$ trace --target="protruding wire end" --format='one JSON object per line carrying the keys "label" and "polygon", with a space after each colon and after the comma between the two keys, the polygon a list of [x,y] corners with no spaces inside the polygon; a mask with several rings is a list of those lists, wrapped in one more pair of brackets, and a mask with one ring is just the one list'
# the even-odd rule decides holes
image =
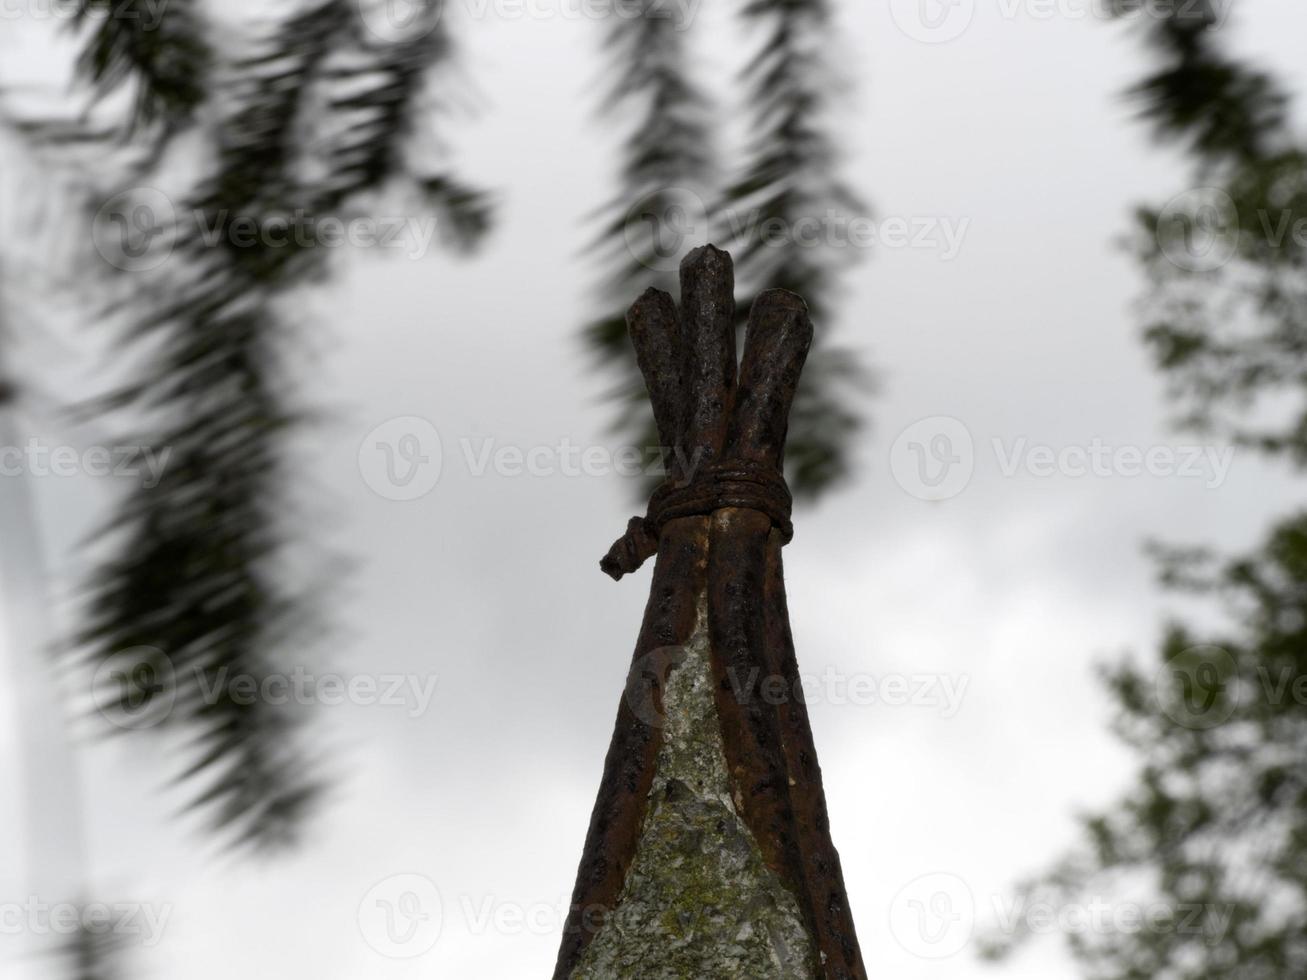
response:
{"label": "protruding wire end", "polygon": [[657,552],[658,540],[644,517],[637,516],[630,519],[625,534],[614,543],[600,563],[601,570],[615,581],[619,581],[623,576],[639,569],[647,559]]}

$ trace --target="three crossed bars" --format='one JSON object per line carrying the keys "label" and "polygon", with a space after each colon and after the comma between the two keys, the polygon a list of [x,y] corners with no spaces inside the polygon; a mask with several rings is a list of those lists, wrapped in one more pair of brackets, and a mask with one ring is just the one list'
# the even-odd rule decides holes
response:
{"label": "three crossed bars", "polygon": [[[760,294],[749,315],[743,356],[737,364],[733,266],[729,254],[708,245],[691,252],[681,265],[681,308],[665,293],[651,288],[629,308],[628,325],[663,446],[674,450],[672,472],[600,565],[617,579],[656,554],[650,594],[631,670],[646,673],[662,651],[684,647],[706,619],[712,697],[733,807],[775,879],[794,901],[806,936],[804,963],[779,975],[830,980],[859,980],[866,977],[829,824],[821,777],[795,659],[783,581],[781,548],[791,538],[790,497],[782,472],[788,417],[813,333],[803,299],[782,289]],[[606,921],[628,898],[630,873],[647,826],[666,729],[627,698],[621,704],[582,858],[554,980],[572,980]],[[644,679],[655,700],[663,696],[669,664]],[[760,685],[782,678],[764,697]]]}

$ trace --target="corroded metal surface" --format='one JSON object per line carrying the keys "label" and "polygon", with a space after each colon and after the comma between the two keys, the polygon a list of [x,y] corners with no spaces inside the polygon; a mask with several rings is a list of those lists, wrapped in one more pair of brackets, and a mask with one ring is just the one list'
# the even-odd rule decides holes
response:
{"label": "corroded metal surface", "polygon": [[705,595],[700,596],[698,624],[662,691],[662,735],[648,810],[633,862],[614,911],[584,952],[571,980],[608,980],[615,977],[660,980],[713,977],[739,977],[754,980],[811,980],[813,959],[807,925],[794,895],[771,869],[737,807],[728,770],[715,698]]}
{"label": "corroded metal surface", "polygon": [[[636,929],[660,900],[674,913],[698,887],[721,898],[714,857],[702,848],[702,834],[667,832],[703,810],[668,806],[669,766],[685,765],[684,753],[663,725],[664,692],[691,663],[698,596],[705,596],[707,651],[717,731],[732,813],[745,827],[730,840],[758,856],[802,917],[804,942],[779,944],[808,962],[780,976],[859,980],[865,975],[830,829],[812,735],[801,693],[787,615],[780,552],[789,535],[789,495],[781,475],[787,419],[813,332],[802,299],[779,289],[762,293],[751,312],[742,362],[736,375],[732,268],[727,254],[709,246],[693,251],[683,264],[680,316],[668,295],[649,290],[627,315],[661,435],[680,465],[601,563],[617,579],[657,552],[650,599],[588,836],[554,980],[771,976],[752,958],[749,966],[721,966],[731,935]],[[768,887],[737,850],[738,900]],[[672,888],[659,862],[676,869],[687,889]],[[739,909],[710,914],[703,922],[737,922]],[[785,922],[759,914],[758,924]],[[791,907],[788,900],[773,902],[772,910]]]}
{"label": "corroded metal surface", "polygon": [[584,850],[555,977],[560,980],[568,979],[581,953],[602,925],[608,911],[614,908],[630,867],[647,806],[661,735],[661,686],[668,663],[657,652],[684,645],[692,634],[696,616],[695,597],[705,588],[707,520],[691,518],[670,522],[663,532],[663,546],[654,567],[651,591],[625,694],[622,700]]}

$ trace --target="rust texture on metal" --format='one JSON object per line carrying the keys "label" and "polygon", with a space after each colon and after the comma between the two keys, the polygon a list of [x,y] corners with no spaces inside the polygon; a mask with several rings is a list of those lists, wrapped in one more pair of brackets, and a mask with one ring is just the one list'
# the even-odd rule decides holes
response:
{"label": "rust texture on metal", "polygon": [[617,579],[656,553],[650,597],[582,858],[554,980],[566,980],[617,901],[640,839],[662,731],[631,699],[631,690],[649,691],[655,700],[676,657],[670,649],[686,642],[694,626],[696,597],[706,589],[716,703],[734,800],[770,867],[797,899],[813,943],[812,975],[829,980],[861,980],[865,974],[829,822],[809,719],[802,698],[784,591],[781,548],[793,535],[782,468],[788,416],[813,334],[803,299],[782,289],[763,292],[751,311],[737,380],[733,272],[729,254],[707,245],[691,253],[681,265],[681,310],[666,293],[649,289],[630,309],[627,321],[664,445],[678,463],[652,498],[647,515],[634,519],[600,566]]}

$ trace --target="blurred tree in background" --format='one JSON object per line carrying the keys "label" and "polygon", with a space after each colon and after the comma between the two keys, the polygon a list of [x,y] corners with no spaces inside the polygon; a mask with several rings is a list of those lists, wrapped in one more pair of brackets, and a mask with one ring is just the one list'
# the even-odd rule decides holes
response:
{"label": "blurred tree in background", "polygon": [[[74,116],[4,118],[32,146],[82,170],[106,278],[96,282],[101,318],[121,337],[105,374],[123,381],[79,411],[131,434],[133,444],[170,450],[160,483],[125,493],[89,551],[83,627],[64,657],[81,675],[106,679],[97,703],[117,700],[130,715],[164,707],[153,729],[185,753],[178,777],[194,810],[224,848],[267,850],[293,843],[324,787],[293,706],[231,696],[224,681],[238,676],[260,682],[293,666],[324,627],[315,609],[330,590],[336,565],[296,557],[312,537],[300,526],[287,440],[306,414],[287,366],[296,355],[294,299],[332,271],[319,233],[327,219],[393,212],[434,215],[449,248],[469,252],[492,226],[491,198],[447,168],[440,128],[454,100],[449,74],[456,55],[441,1],[312,0],[235,31],[215,24],[199,0],[76,0],[78,50]],[[754,0],[741,6],[740,19],[761,41],[742,78],[751,123],[741,166],[720,167],[713,105],[694,84],[684,46],[689,25],[652,0],[641,17],[613,16],[605,26],[612,70],[608,112],[641,110],[621,154],[619,185],[601,241],[606,302],[622,309],[642,287],[669,278],[687,249],[710,236],[737,252],[743,317],[757,292],[778,285],[803,293],[820,322],[833,320],[835,275],[845,258],[825,244],[761,242],[755,228],[771,218],[789,229],[803,217],[838,210],[847,221],[860,205],[833,174],[837,153],[828,132],[830,10],[826,0]],[[791,476],[797,494],[815,495],[846,474],[846,441],[858,422],[848,403],[865,380],[850,355],[826,343],[815,352],[791,423]],[[636,391],[624,320],[615,316],[592,325],[587,336],[623,380],[620,427],[655,447],[652,427],[628,397]],[[85,938],[73,955],[79,976],[108,975],[107,950]],[[27,379],[11,379],[22,397]]]}
{"label": "blurred tree in background", "polygon": [[[236,696],[226,683],[288,673],[321,628],[307,597],[319,602],[331,584],[331,565],[308,581],[289,554],[311,538],[294,526],[286,436],[300,417],[284,362],[293,342],[288,298],[329,271],[318,234],[324,218],[372,213],[388,199],[395,211],[434,214],[451,247],[470,249],[490,225],[488,199],[439,166],[439,155],[422,151],[446,107],[434,82],[452,54],[435,8],[399,25],[368,16],[351,0],[311,3],[265,32],[232,39],[210,25],[189,1],[83,0],[75,10],[82,46],[75,70],[91,96],[75,120],[5,114],[5,123],[36,151],[79,162],[93,191],[86,196],[109,278],[99,286],[103,318],[120,332],[116,363],[102,370],[126,382],[81,412],[129,427],[136,445],[166,447],[172,455],[157,486],[138,486],[122,498],[90,555],[100,564],[88,575],[84,627],[64,656],[101,686],[96,699],[101,709],[117,699],[126,718],[162,706],[153,729],[186,754],[178,778],[189,787],[190,804],[224,847],[269,849],[293,842],[323,785],[300,733],[295,706]],[[118,948],[85,933],[64,959],[75,977],[109,977]],[[175,202],[160,190],[186,171],[187,152],[202,159],[189,191]],[[9,376],[14,401],[28,395],[29,379]]]}
{"label": "blurred tree in background", "polygon": [[[191,755],[181,778],[194,785],[193,804],[227,844],[264,847],[292,840],[318,788],[295,732],[295,717],[286,706],[230,696],[223,679],[246,676],[258,681],[287,668],[286,654],[301,655],[318,626],[306,599],[330,589],[330,580],[302,582],[287,563],[287,545],[305,540],[292,532],[285,436],[297,420],[288,371],[286,296],[326,273],[322,219],[369,212],[389,200],[395,208],[438,214],[441,233],[459,250],[473,246],[490,224],[487,199],[418,150],[444,109],[432,81],[451,56],[450,40],[433,5],[386,40],[352,0],[324,0],[302,8],[262,36],[221,47],[186,1],[162,6],[153,30],[114,3],[82,5],[90,27],[78,70],[102,98],[125,86],[135,93],[125,134],[151,147],[112,206],[115,214],[146,227],[122,229],[121,253],[107,256],[128,289],[111,309],[124,321],[124,352],[138,359],[129,382],[93,407],[127,413],[142,436],[140,444],[170,448],[172,456],[159,484],[128,495],[105,530],[113,549],[91,576],[87,620],[77,652],[91,673],[112,663],[114,677],[131,679],[117,695],[139,711],[161,696],[172,702],[160,729],[184,732]],[[205,164],[188,197],[174,206],[154,189],[166,180],[170,148],[184,139],[202,145]]]}
{"label": "blurred tree in background", "polygon": [[[1025,899],[1061,906],[1089,898],[1162,904],[1171,915],[1133,931],[1079,931],[1067,937],[1088,976],[1110,980],[1143,978],[1268,980],[1307,975],[1307,514],[1281,521],[1258,551],[1220,566],[1201,548],[1158,549],[1165,585],[1220,600],[1232,624],[1217,638],[1173,622],[1150,669],[1126,662],[1104,672],[1119,713],[1117,732],[1142,760],[1136,784],[1116,806],[1084,819],[1085,844],[1023,890]],[[1288,98],[1274,78],[1227,53],[1219,28],[1229,4],[1204,1],[1153,8],[1145,38],[1158,66],[1130,92],[1159,139],[1181,145],[1195,162],[1198,186],[1138,215],[1135,249],[1148,276],[1146,342],[1181,408],[1184,425],[1307,464],[1307,153],[1290,122]],[[1003,956],[1029,934],[996,935],[991,952]],[[1123,0],[1116,5],[1123,16],[1139,6]]]}
{"label": "blurred tree in background", "polygon": [[[82,171],[88,215],[108,278],[98,280],[99,314],[122,338],[104,375],[127,381],[79,411],[101,426],[111,419],[130,430],[135,445],[165,447],[172,455],[159,483],[127,492],[88,555],[99,564],[87,577],[84,627],[73,645],[58,652],[88,679],[95,677],[100,709],[117,699],[126,718],[163,706],[152,727],[185,755],[177,778],[188,786],[190,803],[224,847],[270,849],[293,842],[323,785],[300,733],[296,707],[236,696],[226,682],[287,674],[321,630],[313,608],[332,585],[330,564],[312,581],[293,565],[292,550],[312,539],[294,526],[287,435],[299,419],[285,358],[294,352],[289,296],[329,272],[318,235],[323,219],[373,213],[386,200],[398,212],[434,214],[450,246],[469,250],[490,226],[489,200],[441,166],[429,147],[446,106],[436,82],[453,53],[435,7],[396,25],[348,0],[313,2],[266,30],[235,38],[212,26],[191,1],[80,0],[74,11],[81,47],[75,71],[89,97],[73,118],[5,111],[3,123],[38,155]],[[68,971],[80,980],[113,976],[120,947],[85,932],[62,955]],[[32,395],[32,379],[7,374],[4,410]],[[160,190],[187,176],[186,154],[202,159],[188,191],[175,201]],[[40,567],[31,555],[13,552],[22,576]],[[247,226],[241,238],[227,232],[237,222]]]}
{"label": "blurred tree in background", "polygon": [[828,238],[805,240],[802,223],[818,218],[846,223],[863,215],[863,205],[837,177],[839,150],[830,131],[830,102],[841,86],[832,68],[834,35],[829,0],[750,0],[739,5],[741,27],[759,40],[741,79],[749,127],[739,166],[722,166],[716,105],[696,80],[687,50],[689,23],[664,0],[644,0],[644,18],[613,17],[607,36],[611,84],[602,108],[606,117],[632,120],[621,151],[621,191],[604,207],[596,248],[603,272],[599,294],[607,312],[586,327],[585,336],[602,362],[619,372],[617,429],[638,447],[657,447],[659,442],[627,332],[625,311],[632,298],[651,286],[675,292],[677,263],[691,247],[710,242],[733,253],[739,289],[737,313],[741,329],[758,292],[782,287],[805,296],[819,332],[791,418],[787,446],[787,478],[796,497],[812,499],[849,475],[848,443],[860,423],[855,407],[870,386],[855,354],[830,343],[839,270],[854,259],[854,250]]}
{"label": "blurred tree in background", "polygon": [[[1307,975],[1307,516],[1278,525],[1260,551],[1214,570],[1196,567],[1194,554],[1167,566],[1173,582],[1187,592],[1221,598],[1234,623],[1216,637],[1173,622],[1168,628],[1155,665],[1120,663],[1104,672],[1119,713],[1114,730],[1142,760],[1135,786],[1115,806],[1085,818],[1085,844],[1045,875],[1022,888],[1025,905],[1090,908],[1098,901],[1166,913],[1139,918],[1139,928],[1070,930],[1066,938],[1088,977],[1112,980],[1237,978],[1241,980],[1280,980]],[[1028,931],[992,936],[992,953],[1003,955],[1029,936]]]}
{"label": "blurred tree in background", "polygon": [[1163,65],[1135,88],[1134,94],[1159,137],[1185,146],[1196,165],[1197,187],[1180,194],[1162,207],[1139,210],[1135,248],[1152,286],[1147,301],[1146,343],[1183,409],[1183,422],[1206,431],[1228,434],[1243,444],[1307,462],[1307,352],[1302,318],[1307,310],[1307,244],[1302,227],[1307,215],[1307,148],[1290,123],[1288,98],[1274,78],[1224,53],[1214,22],[1223,5],[1191,8],[1150,25],[1149,39]]}
{"label": "blurred tree in background", "polygon": [[[329,271],[317,235],[324,218],[366,214],[387,202],[401,212],[434,214],[451,248],[472,249],[491,225],[489,198],[440,165],[438,127],[451,102],[447,78],[454,47],[439,0],[414,4],[401,19],[385,1],[317,0],[246,37],[215,30],[195,1],[80,0],[76,10],[83,45],[76,69],[91,96],[85,112],[98,126],[30,126],[31,139],[81,148],[116,144],[135,158],[96,204],[109,200],[113,272],[106,309],[121,325],[129,381],[90,408],[125,419],[141,443],[173,452],[160,484],[127,495],[106,528],[87,595],[87,620],[74,656],[86,671],[132,679],[115,695],[139,709],[155,698],[176,699],[160,729],[184,734],[191,753],[182,772],[196,808],[227,843],[263,847],[291,840],[318,791],[288,708],[204,696],[231,676],[267,677],[319,627],[307,599],[324,595],[329,581],[295,583],[288,557],[305,538],[292,526],[285,438],[301,417],[284,360],[294,349],[286,299]],[[819,320],[833,319],[834,277],[842,255],[786,237],[780,244],[761,242],[755,227],[773,218],[789,229],[802,217],[834,209],[851,218],[859,204],[832,175],[836,149],[823,128],[829,93],[830,10],[825,0],[754,0],[740,14],[762,41],[743,78],[752,118],[744,162],[722,183],[710,103],[693,82],[684,47],[688,28],[666,4],[651,0],[640,17],[613,14],[605,27],[612,66],[608,111],[641,109],[622,152],[620,185],[604,235],[606,300],[622,308],[643,286],[662,281],[690,246],[684,228],[737,249],[744,315],[757,291],[780,285],[804,293]],[[816,353],[791,425],[795,491],[814,495],[846,473],[846,440],[857,422],[847,393],[863,379],[851,355],[826,345]],[[624,399],[637,389],[623,318],[613,315],[589,328],[596,348],[620,369]],[[175,203],[160,192],[197,146],[203,161],[189,192]],[[649,420],[627,400],[620,425],[656,447]],[[239,241],[225,231],[239,221],[249,226]],[[698,223],[695,202],[713,202]],[[288,216],[298,232],[285,241]]]}

